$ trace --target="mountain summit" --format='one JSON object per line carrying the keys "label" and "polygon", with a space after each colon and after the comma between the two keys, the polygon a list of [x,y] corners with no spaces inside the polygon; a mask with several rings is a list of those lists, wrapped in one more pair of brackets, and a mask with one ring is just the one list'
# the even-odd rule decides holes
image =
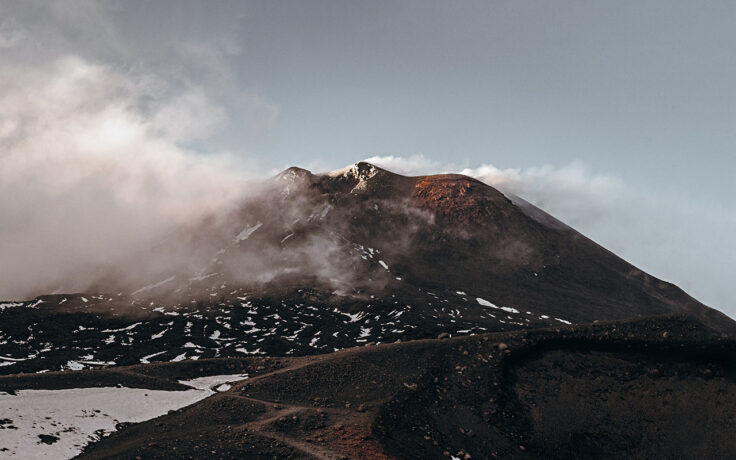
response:
{"label": "mountain summit", "polygon": [[341,234],[353,243],[380,248],[404,282],[423,288],[471,292],[516,309],[537,311],[576,322],[625,318],[680,312],[692,315],[715,329],[734,332],[733,321],[696,301],[675,286],[648,275],[539,209],[515,196],[509,196],[473,178],[454,174],[406,177],[395,174],[368,163],[358,163],[341,170],[321,175],[303,174],[301,195],[331,208],[333,215],[350,218],[321,219],[320,230],[340,228]]}
{"label": "mountain summit", "polygon": [[718,333],[733,334],[736,328],[731,318],[701,304],[675,286],[648,275],[536,207],[467,176],[452,174],[406,177],[367,163],[358,163],[338,171],[318,174],[292,167],[265,182],[259,190],[224,217],[192,227],[196,229],[177,240],[193,255],[183,263],[155,265],[156,257],[141,262],[141,271],[157,269],[144,284],[126,283],[123,275],[103,274],[92,292],[48,295],[30,301],[1,304],[0,315],[5,340],[0,343],[0,355],[7,357],[4,373],[155,361],[250,355],[299,355],[330,352],[359,344],[535,328],[666,315],[688,315]]}

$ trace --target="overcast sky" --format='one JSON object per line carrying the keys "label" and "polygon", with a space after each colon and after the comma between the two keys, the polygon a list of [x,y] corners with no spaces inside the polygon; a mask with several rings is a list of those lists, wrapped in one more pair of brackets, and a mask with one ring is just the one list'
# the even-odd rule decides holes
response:
{"label": "overcast sky", "polygon": [[[318,170],[333,169],[367,158],[407,173],[459,171],[508,187],[654,275],[676,283],[701,300],[736,317],[736,105],[736,2],[688,1],[369,1],[157,2],[0,1],[0,149],[0,187],[5,224],[0,221],[0,258],[15,248],[52,247],[55,240],[40,233],[29,242],[23,229],[50,211],[69,201],[69,183],[80,193],[107,187],[78,172],[83,164],[124,171],[113,180],[117,202],[135,204],[137,198],[150,200],[150,183],[125,183],[145,170],[155,183],[176,169],[189,173],[187,196],[206,196],[195,184],[236,171],[251,177],[295,164]],[[173,184],[164,188],[165,199],[180,202],[182,193]],[[56,184],[56,200],[37,184]],[[9,225],[7,215],[24,224]],[[12,272],[7,261],[0,274]]]}

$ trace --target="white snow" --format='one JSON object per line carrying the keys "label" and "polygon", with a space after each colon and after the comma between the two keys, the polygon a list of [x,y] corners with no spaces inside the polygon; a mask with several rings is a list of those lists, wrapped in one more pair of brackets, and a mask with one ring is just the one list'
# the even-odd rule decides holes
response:
{"label": "white snow", "polygon": [[143,357],[139,360],[141,364],[146,364],[150,363],[149,359],[156,356],[160,355],[166,352],[167,351],[163,351],[155,353]]}
{"label": "white snow", "polygon": [[478,297],[476,300],[480,305],[487,306],[495,309],[499,309],[510,313],[519,313],[519,310],[516,309],[511,307],[498,306],[484,299]]}
{"label": "white snow", "polygon": [[214,276],[218,275],[218,273],[216,271],[215,273],[211,273],[206,275],[201,275],[189,278],[189,281],[201,281],[211,277]]}
{"label": "white snow", "polygon": [[163,335],[170,329],[165,329],[160,332],[152,335],[151,338],[153,340],[163,337]]}
{"label": "white snow", "polygon": [[[236,374],[205,377],[179,382],[193,388],[185,391],[168,391],[124,388],[80,388],[57,390],[18,390],[15,395],[0,392],[0,405],[3,409],[2,416],[11,420],[17,430],[11,429],[0,430],[0,446],[9,449],[0,453],[1,458],[28,459],[67,459],[78,455],[89,442],[99,439],[99,429],[106,434],[113,432],[117,423],[126,422],[142,422],[195,403],[219,391],[227,391],[231,387],[226,383],[246,379],[248,374]],[[42,434],[57,436],[58,440],[51,444],[42,443],[38,436]]]}
{"label": "white snow", "polygon": [[243,347],[239,347],[241,348],[236,348],[235,351],[248,355],[262,354],[264,353],[260,351],[260,348],[258,348],[252,351],[249,351]]}
{"label": "white snow", "polygon": [[[147,286],[145,286],[131,293],[131,295],[136,295],[142,292],[154,289],[174,280],[176,276],[172,276],[164,280]],[[86,302],[86,301],[83,297],[82,299]]]}
{"label": "white snow", "polygon": [[3,311],[8,308],[11,308],[23,306],[23,303],[0,303],[0,311]]}
{"label": "white snow", "polygon": [[79,362],[70,360],[67,363],[64,367],[67,369],[72,370],[80,370],[84,369],[85,366]]}
{"label": "white snow", "polygon": [[234,382],[248,378],[248,374],[236,374],[232,375],[218,375],[201,377],[189,380],[180,380],[179,383],[186,385],[199,390],[210,390],[219,385],[226,383]]}
{"label": "white snow", "polygon": [[116,332],[129,331],[142,324],[143,323],[139,322],[130,325],[126,327],[117,329],[107,329],[100,331],[105,333]]}
{"label": "white snow", "polygon": [[98,366],[114,365],[117,363],[114,361],[108,361],[90,360],[86,360],[84,361],[80,361],[82,364]]}
{"label": "white snow", "polygon": [[356,313],[354,314],[343,312],[336,308],[332,311],[339,313],[350,318],[350,323],[356,322],[360,320],[365,317],[365,313],[363,312]]}
{"label": "white snow", "polygon": [[246,240],[257,230],[262,226],[262,222],[258,222],[256,225],[252,226],[246,226],[235,238],[235,242]]}

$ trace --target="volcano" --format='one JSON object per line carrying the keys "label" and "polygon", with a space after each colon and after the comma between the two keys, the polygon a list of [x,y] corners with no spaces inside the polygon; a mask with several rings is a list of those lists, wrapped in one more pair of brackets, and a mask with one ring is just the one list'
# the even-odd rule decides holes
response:
{"label": "volcano", "polygon": [[[186,456],[201,447],[227,458],[240,458],[247,453],[305,458],[467,458],[558,456],[627,452],[630,448],[647,457],[661,447],[633,434],[636,428],[652,434],[673,420],[686,420],[659,403],[677,378],[693,383],[707,374],[713,392],[733,388],[732,350],[736,322],[699,302],[674,285],[650,276],[530,203],[467,176],[451,174],[405,177],[367,163],[359,163],[324,175],[293,167],[266,181],[228,213],[200,222],[156,248],[164,254],[175,245],[191,248],[187,263],[145,267],[151,281],[142,286],[126,273],[102,273],[87,292],[46,295],[0,303],[0,373],[7,374],[0,383],[7,390],[100,386],[124,375],[126,386],[177,388],[176,379],[236,370],[253,379],[180,412],[163,417],[160,425],[135,425],[92,445],[86,454],[92,457],[173,457],[174,439],[192,436],[182,428],[194,413],[209,417],[220,409],[230,415],[206,426],[201,444],[187,444]],[[551,423],[566,398],[596,407],[595,391],[624,396],[628,375],[645,396],[627,402],[632,410],[652,407],[650,425],[635,424],[624,411],[609,411],[609,423],[590,412],[590,427]],[[733,418],[724,413],[717,432],[733,428]],[[720,443],[714,452],[733,452],[733,445]],[[553,378],[549,385],[536,389],[534,380]],[[251,434],[237,442],[237,426]],[[655,368],[658,383],[645,390]],[[206,430],[225,430],[230,434],[219,438]],[[331,448],[310,447],[332,438]],[[563,388],[578,388],[576,396],[563,394]]]}
{"label": "volcano", "polygon": [[696,301],[675,286],[648,275],[551,216],[519,198],[463,175],[401,176],[367,163],[361,163],[323,175],[292,167],[269,180],[228,214],[205,221],[161,246],[161,255],[173,244],[185,246],[193,255],[186,265],[162,265],[145,285],[126,283],[126,274],[102,273],[90,292],[41,296],[33,300],[2,303],[0,355],[7,357],[0,370],[6,373],[69,369],[181,359],[250,355],[293,356],[327,352],[362,344],[513,330],[677,314],[684,314],[721,333],[733,335],[736,325],[729,317]]}

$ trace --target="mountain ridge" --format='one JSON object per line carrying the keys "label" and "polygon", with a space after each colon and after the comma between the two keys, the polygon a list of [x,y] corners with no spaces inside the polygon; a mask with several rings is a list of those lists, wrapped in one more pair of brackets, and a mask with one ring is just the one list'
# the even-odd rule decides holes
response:
{"label": "mountain ridge", "polygon": [[441,334],[464,335],[685,313],[722,334],[734,335],[736,322],[697,301],[675,286],[652,277],[536,207],[509,196],[475,179],[460,175],[402,176],[364,162],[341,170],[318,175],[294,166],[266,181],[260,193],[248,197],[227,216],[198,227],[181,244],[200,254],[174,271],[165,266],[144,282],[124,287],[102,281],[96,289],[80,293],[42,296],[30,301],[0,303],[0,357],[0,373],[23,372],[133,364],[144,361],[163,361],[249,355],[285,356],[324,353],[356,345],[431,338]]}

